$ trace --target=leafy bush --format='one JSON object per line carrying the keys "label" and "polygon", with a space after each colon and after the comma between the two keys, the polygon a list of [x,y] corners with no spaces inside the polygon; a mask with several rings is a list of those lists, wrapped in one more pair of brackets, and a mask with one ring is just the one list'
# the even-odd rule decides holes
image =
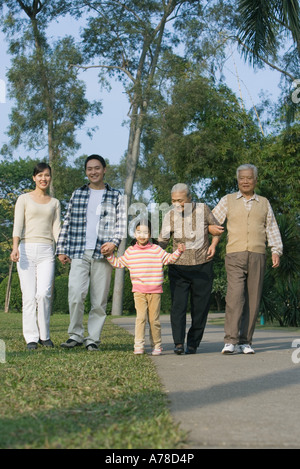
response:
{"label": "leafy bush", "polygon": [[[10,308],[11,310],[17,312],[22,312],[22,295],[20,287],[19,278],[18,274],[13,272],[12,277],[11,285]],[[1,282],[0,287],[0,308],[4,310],[5,304],[5,299],[8,280],[8,276]]]}
{"label": "leafy bush", "polygon": [[57,312],[69,314],[68,298],[68,276],[64,275],[62,275],[55,278],[54,287],[53,308],[53,312]]}
{"label": "leafy bush", "polygon": [[268,260],[264,283],[261,305],[261,312],[267,320],[277,320],[281,326],[300,327],[300,286],[299,282],[300,270],[300,253],[299,249],[300,237],[300,231],[296,221],[292,218],[282,215],[277,219],[283,242],[283,255],[280,261],[280,267],[277,269],[273,269],[270,260]]}
{"label": "leafy bush", "polygon": [[[69,313],[68,298],[68,275],[60,275],[55,278],[54,284],[53,305],[53,312],[68,314]],[[22,312],[22,295],[20,287],[19,278],[17,273],[13,273],[12,278],[10,306],[10,311]],[[123,314],[126,315],[135,314],[135,309],[133,295],[131,291],[132,287],[130,279],[129,272],[125,272],[125,283],[123,301]],[[8,277],[0,283],[0,308],[4,309],[6,292]],[[113,287],[113,278],[112,278],[107,307],[107,314],[111,314],[112,307]],[[88,293],[85,303],[85,313],[90,312],[90,297]]]}

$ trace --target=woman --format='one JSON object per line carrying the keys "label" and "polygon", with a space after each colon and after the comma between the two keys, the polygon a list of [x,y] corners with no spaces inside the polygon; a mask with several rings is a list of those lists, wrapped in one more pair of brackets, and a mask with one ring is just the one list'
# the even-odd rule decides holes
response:
{"label": "woman", "polygon": [[36,349],[38,343],[50,347],[54,346],[50,338],[50,320],[55,263],[54,244],[57,240],[60,229],[60,204],[58,200],[49,196],[47,192],[51,181],[51,167],[45,163],[38,163],[34,169],[33,178],[36,186],[34,191],[21,195],[16,202],[13,235],[13,248],[11,254],[11,260],[16,262],[22,291],[23,333],[28,350]]}

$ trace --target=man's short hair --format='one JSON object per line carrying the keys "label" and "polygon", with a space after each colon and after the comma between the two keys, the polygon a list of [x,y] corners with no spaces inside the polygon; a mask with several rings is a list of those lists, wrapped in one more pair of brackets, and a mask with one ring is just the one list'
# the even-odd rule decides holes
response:
{"label": "man's short hair", "polygon": [[106,165],[106,163],[103,157],[99,155],[95,154],[91,154],[93,155],[88,156],[85,161],[85,171],[86,169],[87,163],[91,160],[95,159],[99,161],[105,169]]}
{"label": "man's short hair", "polygon": [[239,176],[239,171],[248,170],[252,170],[253,172],[254,178],[257,179],[258,171],[256,166],[252,164],[242,164],[244,165],[240,165],[237,169],[236,174],[237,180]]}
{"label": "man's short hair", "polygon": [[177,184],[173,186],[171,190],[171,195],[174,192],[186,192],[186,194],[188,198],[191,197],[191,193],[189,188],[187,184],[183,183],[177,183]]}

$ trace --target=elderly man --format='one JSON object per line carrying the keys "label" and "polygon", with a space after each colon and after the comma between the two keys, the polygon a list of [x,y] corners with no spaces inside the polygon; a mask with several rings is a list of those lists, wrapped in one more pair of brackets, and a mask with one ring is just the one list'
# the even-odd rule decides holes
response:
{"label": "elderly man", "polygon": [[257,195],[254,191],[257,181],[257,168],[250,164],[244,164],[237,169],[238,192],[227,195],[221,199],[217,206],[213,209],[213,213],[222,225],[227,217],[227,228],[228,236],[227,240],[225,264],[227,275],[227,285],[224,346],[222,353],[231,354],[237,351],[247,354],[253,354],[252,340],[259,309],[262,291],[266,260],[266,240],[271,249],[272,255],[272,264],[274,268],[278,267],[283,248],[280,232],[270,204],[266,198]]}
{"label": "elderly man", "polygon": [[187,345],[185,353],[190,354],[195,354],[204,333],[208,313],[213,279],[213,269],[212,260],[215,253],[215,247],[219,241],[216,237],[209,246],[208,227],[212,225],[218,225],[217,221],[206,204],[192,202],[190,191],[186,184],[177,184],[172,188],[171,195],[173,207],[166,215],[163,221],[162,229],[158,240],[161,247],[166,248],[171,237],[173,238],[173,251],[177,249],[178,244],[182,243],[186,244],[186,250],[176,262],[175,264],[169,265],[169,276],[172,302],[171,313],[171,322],[173,338],[175,346],[174,352],[179,355],[184,352],[187,307],[190,293],[191,315],[192,323],[187,335]]}

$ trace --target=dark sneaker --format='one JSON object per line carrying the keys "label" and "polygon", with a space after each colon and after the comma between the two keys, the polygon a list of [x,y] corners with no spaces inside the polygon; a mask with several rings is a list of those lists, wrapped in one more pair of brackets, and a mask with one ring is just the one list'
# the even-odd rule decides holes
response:
{"label": "dark sneaker", "polygon": [[37,347],[37,343],[33,342],[31,342],[27,344],[27,349],[29,350],[33,350],[37,349],[38,345]]}
{"label": "dark sneaker", "polygon": [[185,354],[196,354],[197,349],[193,347],[189,346],[188,345],[185,351]]}
{"label": "dark sneaker", "polygon": [[53,348],[54,346],[53,342],[49,339],[44,341],[40,339],[39,342],[39,344],[46,347],[50,347]]}
{"label": "dark sneaker", "polygon": [[61,344],[62,349],[63,348],[66,348],[71,349],[77,346],[81,346],[83,344],[81,343],[80,343],[72,339],[68,339],[67,341]]}
{"label": "dark sneaker", "polygon": [[178,355],[180,355],[184,353],[184,348],[182,344],[176,344],[174,349],[174,353]]}
{"label": "dark sneaker", "polygon": [[94,343],[91,343],[87,345],[86,348],[89,351],[97,351],[99,350],[98,346]]}

